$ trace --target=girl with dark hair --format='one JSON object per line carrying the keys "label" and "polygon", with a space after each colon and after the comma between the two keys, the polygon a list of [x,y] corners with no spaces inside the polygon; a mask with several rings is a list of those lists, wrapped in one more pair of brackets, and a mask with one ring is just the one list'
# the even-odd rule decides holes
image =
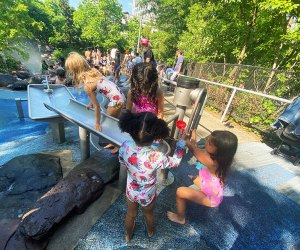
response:
{"label": "girl with dark hair", "polygon": [[176,198],[177,212],[175,213],[168,211],[167,216],[172,221],[181,224],[185,224],[186,200],[192,201],[198,204],[210,207],[215,207],[219,206],[223,198],[223,190],[225,179],[237,149],[238,141],[237,136],[228,131],[216,131],[212,132],[205,144],[205,149],[203,150],[198,148],[196,144],[196,130],[192,130],[192,134],[191,141],[187,140],[187,146],[200,163],[199,176],[189,176],[193,181],[195,185],[199,188],[198,190],[188,187],[179,187],[176,192]]}
{"label": "girl with dark hair", "polygon": [[120,116],[119,125],[122,132],[128,132],[134,141],[125,141],[119,149],[119,160],[127,167],[127,181],[126,194],[128,207],[125,219],[126,237],[126,241],[130,241],[132,237],[135,226],[135,219],[137,215],[139,205],[142,206],[145,220],[149,237],[153,236],[155,231],[154,218],[153,212],[156,204],[157,180],[156,174],[158,169],[173,168],[178,166],[183,156],[185,145],[185,140],[178,140],[173,157],[167,156],[161,152],[155,151],[151,146],[154,140],[163,139],[169,136],[169,129],[166,123],[162,120],[157,118],[154,114],[150,112],[132,113],[128,111]]}
{"label": "girl with dark hair", "polygon": [[132,73],[130,80],[131,87],[127,95],[126,109],[133,112],[133,104],[134,104],[136,112],[151,112],[158,116],[158,118],[163,119],[164,113],[163,115],[164,103],[164,97],[163,92],[159,89],[158,84],[158,73],[155,67],[152,63],[139,63],[133,66]]}

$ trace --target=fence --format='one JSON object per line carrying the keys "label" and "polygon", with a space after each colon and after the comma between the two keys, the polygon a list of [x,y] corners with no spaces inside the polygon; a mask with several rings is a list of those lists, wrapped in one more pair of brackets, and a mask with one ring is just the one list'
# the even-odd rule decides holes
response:
{"label": "fence", "polygon": [[299,94],[300,90],[300,86],[299,81],[300,77],[300,73],[295,73],[244,65],[239,65],[212,63],[187,64],[187,75],[197,78],[201,81],[200,84],[208,90],[208,99],[207,104],[221,113],[221,121],[225,120],[226,116],[231,118],[249,127],[255,128],[263,132],[268,132],[270,129],[270,124],[276,120],[280,114],[291,100]]}

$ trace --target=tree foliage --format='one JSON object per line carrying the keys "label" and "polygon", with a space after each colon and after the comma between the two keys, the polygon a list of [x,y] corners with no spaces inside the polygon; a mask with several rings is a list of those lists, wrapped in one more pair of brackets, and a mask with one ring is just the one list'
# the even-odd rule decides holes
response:
{"label": "tree foliage", "polygon": [[89,42],[93,46],[98,46],[106,48],[111,48],[119,45],[122,40],[121,32],[122,10],[120,5],[117,0],[83,0],[78,9],[74,14],[74,21],[77,26],[82,30],[82,38]]}

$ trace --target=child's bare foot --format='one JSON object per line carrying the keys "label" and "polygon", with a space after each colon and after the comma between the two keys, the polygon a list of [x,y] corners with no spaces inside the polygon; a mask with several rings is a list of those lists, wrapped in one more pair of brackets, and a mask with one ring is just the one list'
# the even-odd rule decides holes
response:
{"label": "child's bare foot", "polygon": [[176,223],[183,224],[185,224],[185,218],[180,218],[177,214],[170,211],[168,211],[167,214],[168,219]]}
{"label": "child's bare foot", "polygon": [[113,148],[115,146],[112,144],[106,144],[108,145],[104,146],[104,150],[105,149]]}
{"label": "child's bare foot", "polygon": [[134,230],[135,230],[135,221],[134,221],[131,232],[127,232],[126,230],[125,238],[126,242],[130,242],[132,238]]}
{"label": "child's bare foot", "polygon": [[119,149],[119,147],[115,147],[111,150],[111,154],[115,154],[118,153]]}

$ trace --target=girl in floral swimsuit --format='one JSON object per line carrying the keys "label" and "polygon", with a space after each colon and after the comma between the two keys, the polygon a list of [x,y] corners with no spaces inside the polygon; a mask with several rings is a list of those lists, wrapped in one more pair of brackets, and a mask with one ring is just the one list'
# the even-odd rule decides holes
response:
{"label": "girl in floral swimsuit", "polygon": [[119,151],[119,159],[127,168],[127,182],[126,193],[128,208],[125,220],[126,234],[126,240],[129,241],[131,240],[135,225],[135,219],[137,215],[139,205],[142,206],[148,234],[151,237],[155,232],[153,211],[156,203],[157,179],[156,173],[159,168],[169,168],[178,167],[183,155],[185,144],[185,140],[179,140],[176,145],[174,156],[170,157],[161,152],[155,151],[151,146],[151,145],[155,139],[163,139],[169,136],[169,130],[167,125],[163,120],[159,119],[151,112],[144,112],[135,114],[128,111],[120,116],[119,128],[124,132],[128,132],[134,141],[125,141],[122,145]]}
{"label": "girl in floral swimsuit", "polygon": [[189,200],[204,206],[213,207],[219,206],[223,198],[223,191],[224,181],[237,149],[238,140],[234,134],[228,131],[216,131],[212,132],[205,144],[205,149],[203,150],[198,148],[196,144],[196,129],[192,133],[192,141],[187,140],[186,142],[188,147],[199,162],[203,164],[199,172],[199,176],[189,176],[193,181],[195,185],[200,189],[198,190],[188,187],[179,187],[176,192],[176,198],[177,212],[175,213],[168,211],[167,215],[170,220],[177,223],[184,224],[185,222],[186,201]]}
{"label": "girl in floral swimsuit", "polygon": [[155,114],[159,118],[163,119],[164,113],[163,114],[164,104],[164,96],[162,91],[158,87],[158,73],[153,63],[145,62],[137,64],[133,67],[132,74],[130,80],[131,88],[128,92],[127,96],[126,109],[133,111],[135,105],[135,112],[151,112]]}
{"label": "girl in floral swimsuit", "polygon": [[[107,108],[106,113],[111,116],[115,117],[119,116],[123,106],[125,102],[125,97],[121,90],[112,82],[105,80],[102,74],[98,70],[90,68],[87,62],[82,56],[75,52],[71,52],[66,60],[65,65],[68,75],[72,75],[75,85],[80,86],[80,84],[84,83],[84,90],[90,98],[90,103],[87,108],[95,107],[95,113],[96,117],[95,128],[97,130],[101,130],[101,125],[100,121],[101,117],[101,109],[98,101],[96,97],[97,93],[99,93],[107,97],[110,101]],[[112,153],[116,153],[119,150],[116,146],[112,151]],[[109,147],[113,146],[110,143],[108,146]]]}

